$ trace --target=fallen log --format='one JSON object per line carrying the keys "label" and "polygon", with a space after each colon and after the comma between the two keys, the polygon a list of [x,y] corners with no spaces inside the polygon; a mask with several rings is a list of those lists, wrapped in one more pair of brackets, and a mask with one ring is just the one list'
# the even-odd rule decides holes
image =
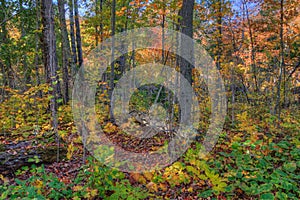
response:
{"label": "fallen log", "polygon": [[[29,166],[33,164],[40,164],[44,163],[45,164],[52,163],[57,161],[57,148],[58,148],[56,144],[52,144],[42,145],[40,141],[38,145],[36,140],[32,140],[28,141],[23,141],[16,143],[0,144],[0,174],[7,175],[12,175],[17,170],[24,166]],[[66,151],[65,145],[61,145],[59,149],[59,155],[60,153],[59,160],[65,159],[67,150]]]}

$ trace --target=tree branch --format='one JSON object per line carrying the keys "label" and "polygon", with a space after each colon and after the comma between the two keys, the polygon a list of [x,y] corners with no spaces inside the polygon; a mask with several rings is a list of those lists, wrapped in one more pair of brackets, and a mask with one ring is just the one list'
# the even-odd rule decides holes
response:
{"label": "tree branch", "polygon": [[288,75],[287,79],[288,81],[291,77],[296,71],[300,66],[300,61],[298,61],[298,62],[290,74]]}

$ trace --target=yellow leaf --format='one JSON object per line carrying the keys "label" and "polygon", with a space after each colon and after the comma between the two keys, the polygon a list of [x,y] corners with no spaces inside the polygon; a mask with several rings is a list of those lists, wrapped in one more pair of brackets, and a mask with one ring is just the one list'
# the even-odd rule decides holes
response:
{"label": "yellow leaf", "polygon": [[74,150],[74,147],[72,142],[70,145],[69,143],[67,150],[68,150],[67,154],[67,158],[70,160],[73,154]]}
{"label": "yellow leaf", "polygon": [[165,192],[168,188],[167,186],[168,185],[164,183],[160,183],[159,186],[160,189]]}
{"label": "yellow leaf", "polygon": [[1,174],[0,175],[0,181],[1,179],[4,183],[8,183],[10,181],[8,179]]}
{"label": "yellow leaf", "polygon": [[38,194],[39,194],[43,193],[41,192],[41,188],[43,187],[43,182],[40,180],[36,180],[33,185],[38,189]]}
{"label": "yellow leaf", "polygon": [[154,192],[152,191],[157,192],[158,192],[158,189],[157,184],[156,184],[152,182],[149,183],[145,186],[149,189],[147,190]]}
{"label": "yellow leaf", "polygon": [[97,189],[93,189],[92,191],[91,189],[91,197],[95,197],[98,193],[98,190]]}
{"label": "yellow leaf", "polygon": [[78,185],[77,185],[73,187],[73,191],[78,191],[82,190],[82,186]]}
{"label": "yellow leaf", "polygon": [[148,181],[151,181],[153,177],[153,174],[150,172],[146,172],[145,171],[144,176]]}
{"label": "yellow leaf", "polygon": [[146,184],[147,181],[141,174],[137,173],[131,173],[131,177],[137,182],[144,184]]}

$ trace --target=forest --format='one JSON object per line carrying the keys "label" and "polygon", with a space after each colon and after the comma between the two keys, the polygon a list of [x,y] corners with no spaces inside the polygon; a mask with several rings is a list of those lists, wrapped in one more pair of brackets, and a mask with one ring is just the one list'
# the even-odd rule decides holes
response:
{"label": "forest", "polygon": [[181,200],[210,199],[300,199],[300,2],[296,0],[0,0],[0,199],[177,199]]}

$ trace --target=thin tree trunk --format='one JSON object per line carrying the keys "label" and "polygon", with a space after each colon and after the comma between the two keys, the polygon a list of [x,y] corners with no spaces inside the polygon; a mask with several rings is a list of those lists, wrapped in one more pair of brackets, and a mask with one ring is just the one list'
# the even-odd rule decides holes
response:
{"label": "thin tree trunk", "polygon": [[69,0],[69,11],[70,29],[71,46],[72,54],[72,61],[73,65],[71,70],[71,74],[72,78],[74,77],[77,71],[76,68],[77,60],[76,43],[75,37],[74,22],[74,5],[73,0]]}
{"label": "thin tree trunk", "polygon": [[216,63],[217,69],[221,70],[221,58],[222,50],[221,46],[222,42],[222,0],[219,0],[218,3],[218,8],[217,27],[218,32],[217,39],[217,59]]}
{"label": "thin tree trunk", "polygon": [[74,0],[74,8],[75,20],[76,36],[77,51],[78,55],[78,62],[79,66],[81,66],[83,62],[82,50],[81,37],[80,27],[79,16],[78,5],[78,1],[76,0]]}
{"label": "thin tree trunk", "polygon": [[246,15],[248,26],[250,39],[251,51],[251,69],[253,73],[254,85],[254,89],[256,92],[260,92],[259,91],[257,76],[257,70],[255,60],[255,51],[254,42],[254,38],[252,30],[252,25],[250,21],[248,8],[246,2],[244,2],[243,7],[245,6]]}
{"label": "thin tree trunk", "polygon": [[65,16],[65,4],[64,0],[58,0],[59,17],[60,21],[60,26],[62,38],[62,63],[63,81],[64,89],[63,96],[64,104],[68,104],[67,103],[69,100],[69,74],[68,69],[69,69],[71,65],[70,60],[71,62],[70,55],[70,43],[69,41],[67,28]]}
{"label": "thin tree trunk", "polygon": [[276,108],[277,115],[279,122],[281,119],[281,91],[282,77],[284,69],[284,50],[283,33],[283,19],[284,15],[283,8],[283,1],[285,0],[281,0],[280,3],[280,62],[279,75],[277,87],[277,91]]}
{"label": "thin tree trunk", "polygon": [[164,31],[165,27],[165,10],[166,12],[165,4],[165,0],[163,0],[163,8],[162,23],[162,62],[160,63],[164,64],[165,60],[165,51],[164,53],[165,47],[165,29]]}
{"label": "thin tree trunk", "polygon": [[[3,75],[2,82],[0,84],[4,86],[8,85],[7,84],[7,80],[6,79],[4,66],[0,60],[1,71]],[[5,100],[6,92],[5,93],[5,88],[1,88],[1,98],[0,103],[1,103]]]}
{"label": "thin tree trunk", "polygon": [[[28,84],[31,84],[31,68],[28,66],[27,61],[27,57],[26,53],[24,53],[21,58],[24,71],[24,90],[27,90],[28,86]],[[25,39],[24,38],[26,35],[26,33],[24,25],[24,20],[21,20],[20,24],[21,30],[21,38]],[[21,13],[23,13],[24,10],[23,5],[23,0],[19,0],[20,12]]]}
{"label": "thin tree trunk", "polygon": [[[95,45],[97,48],[99,41],[99,27],[97,23],[96,22],[94,29],[95,27]],[[95,12],[96,18],[97,18],[99,14],[98,1],[99,0],[95,0]]]}
{"label": "thin tree trunk", "polygon": [[[115,47],[115,41],[114,37],[115,33],[116,17],[116,0],[112,0],[111,17],[111,33],[112,39],[111,56],[111,67],[110,78],[110,82],[109,87],[110,85],[109,91],[110,89],[109,96],[111,102],[112,100],[112,92],[114,87],[115,69],[114,53]],[[113,123],[114,120],[113,111],[112,103],[110,103],[110,119]]]}
{"label": "thin tree trunk", "polygon": [[[118,50],[121,52],[121,55],[118,60],[119,66],[120,75],[117,77],[116,77],[117,79],[121,78],[123,74],[124,74],[126,70],[126,66],[127,54],[128,48],[125,44],[123,40],[122,39],[121,44]],[[128,14],[127,14],[125,23],[124,27],[121,28],[121,32],[125,32],[127,31],[128,19]],[[125,5],[126,1],[124,1],[122,7],[127,7],[130,5]]]}
{"label": "thin tree trunk", "polygon": [[[101,15],[100,20],[100,42],[102,43],[103,41],[103,0],[100,0],[100,11]],[[102,48],[102,44],[101,45],[101,50]]]}
{"label": "thin tree trunk", "polygon": [[[36,27],[35,38],[36,42],[35,47],[35,59],[34,57],[35,65],[35,72],[36,80],[36,84],[38,87],[41,83],[39,72],[39,52],[38,54],[39,48],[39,42],[40,40],[38,32],[37,32],[40,28],[40,21],[39,23],[40,15],[40,1],[38,0],[36,0]],[[42,97],[42,92],[40,89],[38,92],[38,95],[41,99]]]}
{"label": "thin tree trunk", "polygon": [[286,91],[286,71],[284,59],[284,40],[283,36],[284,22],[284,0],[281,0],[280,3],[280,49],[281,65],[283,72],[283,95],[284,97],[283,102],[283,106],[286,107],[286,94],[287,96]]}

